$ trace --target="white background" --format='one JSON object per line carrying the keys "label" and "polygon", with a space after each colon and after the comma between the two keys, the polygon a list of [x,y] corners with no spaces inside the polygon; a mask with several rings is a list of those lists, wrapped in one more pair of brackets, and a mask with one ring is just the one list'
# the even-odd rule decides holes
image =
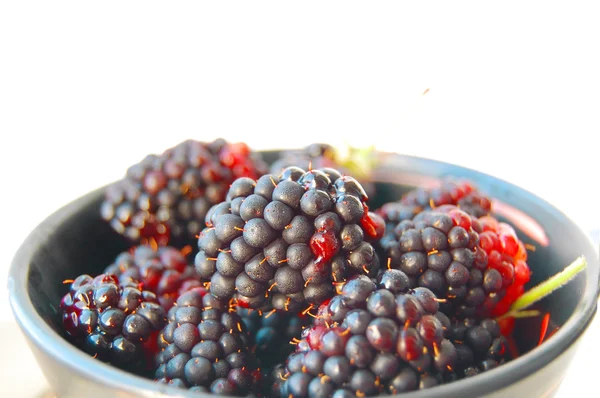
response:
{"label": "white background", "polygon": [[[599,11],[593,2],[419,3],[419,7],[391,2],[214,2],[210,3],[98,2],[13,1],[0,3],[0,274],[5,275],[13,254],[27,233],[52,211],[90,190],[120,177],[127,167],[151,152],[158,152],[187,138],[207,140],[219,136],[248,142],[256,148],[303,146],[313,141],[346,142],[440,159],[479,169],[521,185],[556,204],[588,231],[600,228],[598,168],[600,109]],[[582,349],[567,388],[589,388],[594,379],[580,376],[600,354],[597,343],[600,333],[595,325],[594,340]],[[2,289],[0,320],[9,322],[12,318]]]}

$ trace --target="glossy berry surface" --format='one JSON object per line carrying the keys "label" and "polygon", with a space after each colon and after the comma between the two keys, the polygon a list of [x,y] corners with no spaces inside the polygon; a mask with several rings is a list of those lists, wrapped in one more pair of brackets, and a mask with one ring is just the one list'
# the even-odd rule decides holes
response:
{"label": "glossy berry surface", "polygon": [[178,296],[190,289],[203,286],[193,266],[182,252],[172,247],[153,247],[146,245],[140,245],[118,255],[113,263],[104,270],[104,274],[111,274],[117,276],[121,284],[128,284],[134,281],[139,282],[144,289],[155,293],[160,304],[167,310],[171,308]]}
{"label": "glossy berry surface", "polygon": [[255,178],[266,171],[266,166],[258,155],[254,153],[243,143],[228,143],[223,140],[217,140],[209,143],[189,140],[183,142],[159,155],[149,155],[139,163],[129,168],[124,178],[107,188],[105,198],[101,208],[101,216],[119,233],[135,242],[165,244],[172,243],[185,244],[194,242],[198,234],[204,226],[202,220],[211,206],[222,201],[225,197],[229,185],[238,177],[249,176]]}
{"label": "glossy berry surface", "polygon": [[94,357],[122,368],[143,367],[144,357],[153,355],[151,341],[165,324],[166,320],[165,310],[158,304],[155,294],[141,289],[135,281],[121,285],[115,276],[102,274],[94,278],[88,275],[81,275],[71,283],[69,290],[60,303],[63,330],[67,339]]}
{"label": "glossy berry surface", "polygon": [[212,296],[203,288],[195,288],[181,295],[168,314],[168,323],[160,333],[157,340],[160,351],[156,358],[157,365],[155,377],[159,382],[183,388],[202,389],[217,395],[230,395],[243,396],[252,392],[258,384],[259,374],[258,366],[254,357],[249,350],[248,337],[244,324],[240,316]]}
{"label": "glossy berry surface", "polygon": [[380,266],[378,257],[372,244],[380,239],[385,227],[383,219],[368,211],[366,204],[368,198],[362,186],[353,178],[329,169],[308,171],[291,166],[278,175],[265,175],[256,181],[249,178],[238,179],[231,186],[227,196],[227,201],[213,207],[208,213],[206,219],[207,226],[200,235],[198,245],[200,250],[195,259],[196,269],[202,278],[210,279],[210,293],[223,300],[234,298],[237,305],[246,308],[260,308],[266,305],[277,310],[297,312],[311,306],[317,306],[335,293],[333,283],[343,282],[347,277],[358,274],[377,275]]}
{"label": "glossy berry surface", "polygon": [[458,353],[455,371],[459,377],[470,377],[494,368],[511,359],[509,351],[507,338],[501,334],[501,328],[495,320],[491,319],[485,319],[479,320],[471,318],[460,320],[453,320],[447,330],[446,334],[451,341],[455,344]]}
{"label": "glossy berry surface", "polygon": [[[375,282],[363,275],[355,276],[341,286],[339,293],[319,308],[314,325],[304,330],[296,352],[289,356],[286,362],[285,382],[280,387],[280,397],[298,397],[313,394],[317,396],[369,396],[383,394],[393,394],[425,388],[441,383],[445,375],[454,374],[457,358],[456,346],[445,337],[450,321],[438,312],[438,301],[432,292],[423,288],[411,290],[404,283],[407,277],[397,270],[389,270],[382,273]],[[387,289],[385,285],[395,286],[395,293]]]}
{"label": "glossy berry surface", "polygon": [[383,253],[382,257],[387,257],[391,268],[402,270],[409,278],[411,287],[427,287],[445,302],[441,309],[449,316],[478,316],[501,315],[522,294],[530,276],[527,264],[525,247],[512,228],[489,215],[476,219],[454,205],[442,205],[433,210],[419,210],[416,206],[396,203],[381,214],[387,222],[387,234],[380,242]]}

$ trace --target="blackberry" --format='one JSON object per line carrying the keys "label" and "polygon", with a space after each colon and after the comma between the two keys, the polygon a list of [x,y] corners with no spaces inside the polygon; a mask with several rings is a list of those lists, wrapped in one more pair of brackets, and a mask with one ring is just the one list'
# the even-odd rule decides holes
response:
{"label": "blackberry", "polygon": [[422,188],[411,191],[402,197],[400,203],[406,205],[417,206],[423,209],[432,209],[444,205],[455,205],[462,210],[471,216],[479,218],[490,214],[492,202],[490,198],[484,195],[473,186],[470,182],[462,180],[444,180],[439,187],[431,188]]}
{"label": "blackberry", "polygon": [[145,290],[149,290],[157,295],[159,303],[168,311],[179,295],[193,288],[203,286],[193,266],[189,264],[184,253],[172,247],[161,247],[155,248],[145,245],[140,245],[118,255],[113,263],[104,270],[104,274],[112,274],[117,276],[121,284],[127,284],[133,281],[139,281]]}
{"label": "blackberry", "polygon": [[442,306],[442,311],[449,316],[474,316],[499,315],[509,308],[503,304],[513,302],[523,291],[523,286],[529,279],[529,270],[525,262],[526,256],[524,245],[518,239],[514,230],[506,224],[497,222],[490,215],[477,219],[452,205],[443,205],[433,210],[420,211],[413,206],[396,203],[388,208],[384,214],[387,224],[387,233],[380,242],[383,257],[387,257],[389,267],[399,269],[409,277],[410,287],[426,287],[435,293],[438,297],[447,301]]}
{"label": "blackberry", "polygon": [[457,351],[456,373],[459,378],[472,376],[487,371],[504,363],[510,359],[507,339],[501,333],[499,324],[493,319],[486,319],[478,320],[471,318],[460,320],[454,319],[446,332],[447,337],[454,343]]}
{"label": "blackberry", "polygon": [[323,143],[314,143],[306,147],[300,149],[288,150],[281,153],[280,158],[271,164],[270,171],[272,174],[279,175],[285,168],[294,167],[316,169],[325,169],[339,175],[351,175],[362,182],[361,184],[368,195],[374,197],[376,193],[374,183],[370,181],[370,173],[376,163],[374,151],[370,148],[336,147]]}
{"label": "blackberry", "polygon": [[272,310],[270,311],[250,310],[242,308],[238,308],[237,312],[241,317],[250,336],[249,345],[263,368],[271,368],[277,364],[282,363],[293,350],[294,346],[289,343],[292,341],[300,338],[302,330],[310,324],[310,318],[306,315],[300,315]]}
{"label": "blackberry", "polygon": [[122,368],[144,370],[144,355],[152,355],[152,340],[166,323],[166,315],[164,310],[158,303],[155,295],[151,292],[139,289],[139,284],[132,280],[122,286],[114,275],[103,274],[94,278],[88,275],[81,275],[71,283],[69,291],[62,299],[60,305],[63,330],[68,340],[96,358]]}
{"label": "blackberry", "polygon": [[340,165],[336,159],[336,151],[334,147],[328,144],[322,143],[314,143],[304,148],[296,150],[289,150],[282,152],[279,159],[272,163],[270,167],[270,172],[277,175],[287,168],[293,166],[304,168],[311,166],[315,169],[328,168],[340,169]]}
{"label": "blackberry", "polygon": [[339,294],[320,307],[313,327],[304,330],[296,352],[288,357],[286,364],[285,382],[281,387],[281,396],[369,396],[381,394],[391,394],[425,388],[441,383],[444,377],[455,372],[457,352],[453,343],[445,338],[445,326],[438,316],[438,300],[429,290],[422,288],[411,290],[397,282],[396,293],[380,286],[405,279],[397,269],[383,272],[375,282],[365,275],[355,276],[342,285]]}
{"label": "blackberry", "polygon": [[225,202],[215,206],[208,212],[206,220],[207,228],[203,230],[198,241],[200,250],[196,257],[196,268],[201,277],[211,280],[210,289],[212,294],[223,300],[234,298],[238,306],[249,308],[260,308],[267,305],[274,309],[294,312],[311,305],[318,305],[334,294],[332,283],[342,282],[349,276],[357,274],[376,276],[379,269],[379,261],[373,245],[383,234],[385,227],[382,218],[368,211],[366,204],[368,198],[361,185],[353,177],[343,176],[332,170],[316,170],[305,171],[297,167],[289,167],[279,175],[265,175],[256,181],[249,178],[238,179],[231,186]]}
{"label": "blackberry", "polygon": [[157,340],[160,351],[156,357],[157,366],[155,376],[159,382],[196,390],[200,389],[220,395],[245,395],[254,391],[259,375],[258,367],[248,347],[248,336],[242,319],[226,305],[212,296],[203,288],[195,288],[181,295],[168,314],[168,323],[160,333]]}
{"label": "blackberry", "polygon": [[205,216],[211,206],[223,200],[229,186],[236,178],[244,176],[256,177],[266,171],[266,166],[256,154],[251,152],[245,144],[228,143],[223,140],[216,140],[210,143],[187,140],[159,155],[149,155],[139,163],[129,168],[124,178],[107,188],[104,201],[101,207],[101,215],[116,231],[135,242],[150,243],[155,242],[161,245],[177,243],[185,244],[193,242],[204,225],[200,222]]}

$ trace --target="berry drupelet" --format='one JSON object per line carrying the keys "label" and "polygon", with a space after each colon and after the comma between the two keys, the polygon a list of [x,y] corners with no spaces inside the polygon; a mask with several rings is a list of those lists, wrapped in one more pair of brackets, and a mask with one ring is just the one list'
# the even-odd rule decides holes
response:
{"label": "berry drupelet", "polygon": [[240,316],[210,294],[203,288],[195,288],[181,295],[168,314],[168,323],[158,336],[158,344],[160,351],[156,357],[157,365],[155,377],[159,382],[196,391],[210,392],[214,394],[243,396],[253,392],[258,384],[259,370],[248,348],[248,336]]}
{"label": "berry drupelet", "polygon": [[94,278],[88,275],[81,275],[71,283],[69,292],[63,298],[60,305],[63,329],[67,339],[94,357],[122,368],[126,367],[130,369],[139,367],[142,371],[145,356],[154,354],[150,351],[152,346],[151,341],[166,323],[166,315],[164,310],[158,303],[154,294],[148,291],[140,290],[134,280],[122,286],[115,276],[102,274]]}
{"label": "berry drupelet", "polygon": [[216,140],[210,143],[187,140],[159,155],[149,155],[139,163],[129,168],[123,179],[107,188],[104,202],[101,207],[101,215],[119,233],[134,241],[143,243],[156,242],[162,245],[175,242],[184,244],[193,242],[203,227],[201,221],[211,206],[222,201],[232,181],[241,176],[257,177],[266,171],[266,164],[244,144],[228,143],[222,140]]}
{"label": "berry drupelet", "polygon": [[499,366],[510,359],[508,347],[508,340],[501,333],[499,324],[494,319],[486,319],[478,320],[471,318],[467,318],[462,320],[453,320],[447,329],[446,335],[455,345],[457,352],[456,373],[459,378],[472,376]]}
{"label": "berry drupelet", "polygon": [[478,218],[490,214],[492,205],[491,199],[480,192],[470,182],[462,180],[444,180],[439,187],[427,189],[422,188],[411,191],[401,198],[400,203],[404,205],[417,206],[423,209],[432,209],[444,205],[455,205],[470,215]]}
{"label": "berry drupelet", "polygon": [[184,251],[180,251],[170,246],[162,247],[153,247],[146,245],[140,245],[118,255],[113,263],[106,268],[104,273],[116,275],[121,284],[127,284],[133,281],[139,281],[143,288],[156,294],[159,302],[166,310],[170,309],[179,295],[192,288],[203,286],[193,266],[189,264]]}
{"label": "berry drupelet", "polygon": [[256,181],[249,178],[238,179],[231,186],[226,201],[211,208],[206,217],[207,228],[203,230],[198,241],[200,250],[195,259],[196,268],[200,276],[211,281],[210,292],[220,299],[227,300],[233,297],[239,307],[260,308],[267,305],[274,309],[296,312],[310,306],[317,306],[334,294],[333,283],[343,282],[349,276],[356,274],[376,276],[379,269],[379,259],[371,243],[380,240],[385,228],[382,218],[368,211],[366,203],[368,198],[360,184],[352,177],[344,176],[332,169],[306,170],[291,166],[278,175],[265,175]]}
{"label": "berry drupelet", "polygon": [[525,261],[526,255],[524,245],[518,239],[513,229],[489,216],[476,219],[453,205],[443,205],[433,210],[419,211],[416,206],[397,204],[386,209],[382,216],[387,220],[388,234],[380,241],[384,256],[388,258],[390,267],[400,269],[409,276],[411,287],[421,286],[431,290],[440,298],[448,301],[441,308],[448,316],[480,316],[499,315],[507,310],[509,305],[523,292],[523,286],[529,279],[529,269]]}
{"label": "berry drupelet", "polygon": [[444,336],[450,320],[438,310],[438,303],[434,294],[426,288],[409,289],[408,277],[399,270],[388,270],[381,274],[376,283],[364,275],[353,277],[342,286],[340,293],[320,307],[314,326],[305,330],[294,354],[290,355],[286,363],[285,381],[280,387],[280,397],[367,396],[382,394],[394,394],[429,387],[441,383],[445,375],[453,373],[457,357],[456,347]]}

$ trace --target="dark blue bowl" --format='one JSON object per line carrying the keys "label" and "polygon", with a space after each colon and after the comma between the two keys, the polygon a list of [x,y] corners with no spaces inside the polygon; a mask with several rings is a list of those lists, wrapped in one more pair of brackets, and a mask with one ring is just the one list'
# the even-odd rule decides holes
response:
{"label": "dark blue bowl", "polygon": [[[511,362],[478,376],[422,391],[402,395],[408,397],[475,397],[486,396],[545,397],[552,396],[562,380],[584,332],[595,314],[599,287],[599,267],[597,254],[587,235],[566,216],[545,201],[514,185],[475,171],[444,163],[418,158],[382,153],[374,179],[377,191],[376,205],[395,199],[401,194],[414,187],[438,183],[445,175],[470,179],[486,193],[496,198],[495,208],[498,216],[512,223],[523,240],[536,246],[536,251],[530,254],[529,264],[533,272],[533,284],[562,269],[580,255],[586,256],[589,266],[584,273],[541,303],[543,309],[551,313],[552,322],[561,329],[537,348],[527,323],[517,324],[520,349],[527,352]],[[54,392],[61,397],[108,397],[207,396],[165,386],[120,370],[95,360],[63,339],[59,327],[58,305],[67,288],[61,282],[83,273],[98,274],[121,251],[127,249],[127,242],[113,232],[98,215],[104,189],[99,189],[67,205],[49,217],[28,236],[13,260],[8,281],[11,305],[15,316]],[[266,160],[272,160],[276,152],[265,152]]]}

